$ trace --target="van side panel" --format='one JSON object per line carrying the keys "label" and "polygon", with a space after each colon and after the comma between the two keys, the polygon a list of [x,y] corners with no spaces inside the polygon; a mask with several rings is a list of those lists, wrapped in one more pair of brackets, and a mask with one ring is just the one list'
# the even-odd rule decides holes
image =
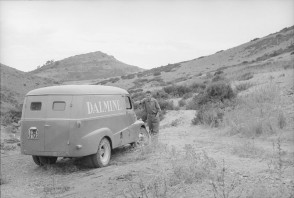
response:
{"label": "van side panel", "polygon": [[[124,96],[120,95],[85,95],[83,96],[79,96],[73,97],[73,107],[72,118],[76,120],[75,124],[70,127],[72,127],[70,135],[70,142],[75,145],[82,145],[82,141],[85,136],[89,137],[88,134],[97,131],[101,132],[100,129],[106,129],[110,132],[108,135],[112,142],[112,147],[114,148],[122,145],[122,138],[120,132],[123,129],[127,129],[129,123],[127,119],[126,113],[125,100]],[[96,148],[95,151],[96,153],[100,141],[102,137],[100,135],[90,136],[95,139],[96,143],[95,144]],[[88,147],[88,143],[85,144],[82,149],[87,150],[85,147]]]}

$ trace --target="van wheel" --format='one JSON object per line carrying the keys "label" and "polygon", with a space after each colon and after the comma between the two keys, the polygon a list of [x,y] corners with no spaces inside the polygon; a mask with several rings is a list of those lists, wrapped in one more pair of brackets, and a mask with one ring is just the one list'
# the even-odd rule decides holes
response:
{"label": "van wheel", "polygon": [[40,161],[40,160],[39,156],[32,156],[33,160],[35,163],[36,164],[39,166],[43,166],[43,165]]}
{"label": "van wheel", "polygon": [[52,164],[56,163],[57,159],[57,157],[46,157],[40,156],[39,159],[41,164],[43,165]]}
{"label": "van wheel", "polygon": [[109,140],[107,138],[103,138],[100,142],[99,144],[97,153],[90,156],[92,160],[92,164],[94,168],[104,167],[107,166],[110,160],[111,156],[111,146]]}
{"label": "van wheel", "polygon": [[140,127],[139,138],[136,144],[136,145],[140,146],[144,146],[149,145],[151,141],[151,137],[149,132],[144,128],[142,127],[141,129]]}

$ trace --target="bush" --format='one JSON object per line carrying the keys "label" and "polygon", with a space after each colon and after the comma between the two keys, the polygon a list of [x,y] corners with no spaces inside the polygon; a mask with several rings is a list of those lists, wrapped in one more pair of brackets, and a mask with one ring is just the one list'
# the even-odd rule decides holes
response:
{"label": "bush", "polygon": [[224,72],[221,70],[219,70],[215,72],[214,75],[214,76],[223,74]]}
{"label": "bush", "polygon": [[162,110],[174,110],[174,105],[172,101],[168,101],[163,99],[159,99],[158,102],[161,109]]}
{"label": "bush", "polygon": [[198,110],[192,121],[192,124],[196,125],[201,124],[207,125],[211,127],[218,127],[222,121],[223,119],[224,114],[224,110],[219,107],[217,103],[209,103],[201,107],[199,111]]}
{"label": "bush", "polygon": [[108,80],[112,82],[110,83],[114,83],[120,80],[120,78],[119,77],[115,78],[112,78]]}
{"label": "bush", "polygon": [[246,83],[243,83],[236,85],[236,91],[239,92],[246,90],[253,86],[254,86],[254,84],[249,82],[244,82]]}
{"label": "bush", "polygon": [[131,79],[135,78],[135,74],[128,74],[130,75],[121,76],[122,79]]}
{"label": "bush", "polygon": [[219,101],[224,102],[224,100],[230,100],[234,98],[235,96],[235,94],[230,86],[231,85],[225,82],[216,82],[209,85],[204,92],[194,97],[193,101],[194,100],[198,106],[204,105],[209,102],[217,102]]}
{"label": "bush", "polygon": [[198,92],[205,89],[206,87],[207,86],[203,83],[194,83],[190,85],[190,89],[191,88],[193,92]]}
{"label": "bush", "polygon": [[284,129],[287,125],[287,121],[283,111],[280,106],[281,104],[280,92],[279,87],[274,84],[269,85],[260,87],[246,95],[240,96],[236,102],[236,106],[225,114],[224,123],[230,127],[230,135],[241,134],[247,137],[251,137],[265,135],[271,135],[275,133],[279,129]]}
{"label": "bush", "polygon": [[186,99],[181,99],[178,104],[179,104],[179,107],[182,107],[186,105],[187,104],[185,100]]}
{"label": "bush", "polygon": [[237,77],[237,80],[242,81],[248,80],[252,78],[253,78],[253,74],[250,72],[248,72],[241,75],[242,76]]}
{"label": "bush", "polygon": [[163,90],[159,90],[155,92],[151,95],[155,98],[158,99],[168,99],[169,97],[169,95]]}
{"label": "bush", "polygon": [[154,76],[158,76],[161,75],[161,72],[154,72],[153,74]]}
{"label": "bush", "polygon": [[213,77],[212,82],[223,81],[227,80],[226,79],[223,75],[217,75]]}
{"label": "bush", "polygon": [[143,92],[143,89],[139,89],[141,88],[137,89],[130,89],[127,91],[131,94],[141,92]]}
{"label": "bush", "polygon": [[162,89],[168,94],[172,95],[176,97],[181,97],[185,94],[190,92],[193,90],[190,87],[182,85],[173,85],[165,87]]}
{"label": "bush", "polygon": [[4,115],[3,118],[2,122],[4,125],[8,125],[14,123],[19,123],[17,122],[21,119],[22,109],[22,105],[21,105],[17,107],[8,111],[9,112],[5,113],[5,117]]}
{"label": "bush", "polygon": [[194,93],[190,92],[188,93],[187,93],[183,95],[183,99],[187,99],[192,97],[194,95],[192,94]]}

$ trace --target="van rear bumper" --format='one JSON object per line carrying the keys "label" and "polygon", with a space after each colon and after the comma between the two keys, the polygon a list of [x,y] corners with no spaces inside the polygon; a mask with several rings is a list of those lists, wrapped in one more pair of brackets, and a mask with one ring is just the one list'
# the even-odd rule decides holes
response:
{"label": "van rear bumper", "polygon": [[26,151],[22,150],[21,153],[21,154],[26,155],[44,156],[48,156],[61,157],[81,157],[86,156],[81,153],[79,152],[74,152],[58,151]]}

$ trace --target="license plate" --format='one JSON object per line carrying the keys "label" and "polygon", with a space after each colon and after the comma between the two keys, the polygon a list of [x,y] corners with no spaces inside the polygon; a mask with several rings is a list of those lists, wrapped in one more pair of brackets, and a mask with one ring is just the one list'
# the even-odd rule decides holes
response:
{"label": "license plate", "polygon": [[28,139],[38,139],[38,129],[35,127],[31,127],[29,130]]}

